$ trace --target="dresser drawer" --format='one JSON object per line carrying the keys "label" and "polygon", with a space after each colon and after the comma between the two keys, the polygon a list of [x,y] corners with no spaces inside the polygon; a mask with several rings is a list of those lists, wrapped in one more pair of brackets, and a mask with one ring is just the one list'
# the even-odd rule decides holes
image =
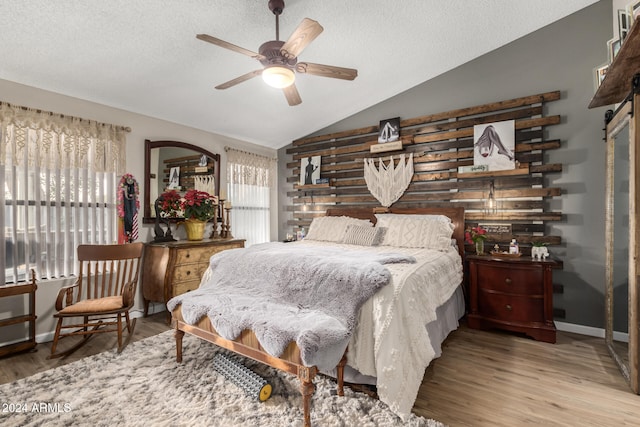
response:
{"label": "dresser drawer", "polygon": [[192,247],[190,248],[182,248],[176,251],[176,256],[175,265],[180,266],[181,264],[196,263],[208,263],[211,256],[216,253],[227,248],[197,247]]}
{"label": "dresser drawer", "polygon": [[183,294],[190,291],[194,290],[198,288],[200,284],[200,280],[190,280],[188,281],[184,281],[176,283],[173,288],[172,297]]}
{"label": "dresser drawer", "polygon": [[478,297],[478,304],[480,312],[486,317],[507,321],[524,322],[544,322],[544,298],[515,295],[508,295],[480,290]]}
{"label": "dresser drawer", "polygon": [[477,265],[478,279],[478,285],[480,289],[488,289],[512,294],[531,295],[540,295],[544,293],[543,270],[536,268],[512,268],[509,266],[502,266],[493,264],[489,265],[481,263]]}
{"label": "dresser drawer", "polygon": [[200,281],[205,271],[209,265],[208,263],[192,263],[190,264],[178,264],[175,268],[172,273],[171,278],[172,283],[184,281],[196,280]]}

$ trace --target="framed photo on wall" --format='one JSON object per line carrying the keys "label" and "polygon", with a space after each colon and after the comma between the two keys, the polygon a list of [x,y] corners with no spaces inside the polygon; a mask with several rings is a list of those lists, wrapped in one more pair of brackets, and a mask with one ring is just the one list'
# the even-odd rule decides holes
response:
{"label": "framed photo on wall", "polygon": [[515,121],[512,120],[498,122],[486,123],[474,126],[474,166],[479,165],[488,165],[489,171],[508,170],[515,169],[516,165],[515,160]]}
{"label": "framed photo on wall", "polygon": [[178,189],[180,186],[179,182],[181,181],[179,180],[180,174],[180,167],[171,167],[169,177],[169,183],[167,187],[169,189]]}
{"label": "framed photo on wall", "polygon": [[610,64],[602,64],[601,66],[597,67],[594,70],[595,84],[595,88],[597,91],[597,89],[601,84],[605,77],[608,70]]}
{"label": "framed photo on wall", "polygon": [[619,38],[622,43],[626,37],[629,31],[631,25],[631,21],[630,16],[625,9],[619,9],[618,12],[618,28]]}
{"label": "framed photo on wall", "polygon": [[310,156],[301,159],[300,178],[299,185],[309,185],[316,184],[316,182],[320,177],[321,156]]}
{"label": "framed photo on wall", "polygon": [[379,126],[379,130],[378,143],[382,143],[391,142],[399,140],[400,128],[400,117],[382,120],[381,119]]}

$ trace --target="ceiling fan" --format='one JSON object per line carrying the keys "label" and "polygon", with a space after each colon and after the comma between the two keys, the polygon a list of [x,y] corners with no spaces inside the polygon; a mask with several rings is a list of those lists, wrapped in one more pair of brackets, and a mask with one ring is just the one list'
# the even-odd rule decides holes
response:
{"label": "ceiling fan", "polygon": [[276,18],[276,40],[268,41],[262,44],[259,48],[258,53],[235,45],[206,34],[198,34],[196,38],[213,44],[257,59],[263,65],[262,69],[252,71],[214,87],[218,89],[226,89],[260,75],[266,83],[273,87],[282,89],[290,107],[302,102],[294,82],[295,78],[295,73],[308,74],[325,77],[352,80],[357,77],[357,70],[353,69],[306,62],[298,62],[298,57],[305,47],[310,43],[323,31],[323,27],[316,21],[306,18],[297,27],[286,42],[279,40],[279,17],[285,6],[283,0],[270,0],[267,5]]}

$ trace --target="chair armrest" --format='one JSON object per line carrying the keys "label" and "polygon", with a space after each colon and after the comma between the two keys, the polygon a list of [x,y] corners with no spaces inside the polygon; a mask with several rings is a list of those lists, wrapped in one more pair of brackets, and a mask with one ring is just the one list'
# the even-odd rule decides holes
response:
{"label": "chair armrest", "polygon": [[73,283],[75,284],[63,287],[59,290],[55,305],[56,311],[60,311],[65,307],[71,305],[75,303],[74,298],[74,290],[79,287],[78,283]]}
{"label": "chair armrest", "polygon": [[123,307],[129,307],[133,306],[135,300],[136,282],[132,281],[125,284],[122,291]]}

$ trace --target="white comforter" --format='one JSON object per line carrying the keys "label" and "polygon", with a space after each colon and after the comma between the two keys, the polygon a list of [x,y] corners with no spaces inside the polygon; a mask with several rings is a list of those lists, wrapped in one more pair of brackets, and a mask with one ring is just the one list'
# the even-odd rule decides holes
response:
{"label": "white comforter", "polygon": [[[348,347],[348,364],[363,374],[376,377],[379,398],[402,418],[410,414],[426,369],[435,356],[425,325],[436,319],[436,309],[450,298],[462,281],[462,262],[457,250],[453,247],[447,252],[423,249],[398,248],[393,246],[393,251],[407,254],[415,257],[418,263],[386,265],[392,274],[392,282],[380,290],[361,307],[358,324]],[[376,252],[389,252],[389,246],[372,247],[336,245],[342,247],[364,249]],[[334,242],[302,241],[290,244],[318,246],[336,246]]]}

